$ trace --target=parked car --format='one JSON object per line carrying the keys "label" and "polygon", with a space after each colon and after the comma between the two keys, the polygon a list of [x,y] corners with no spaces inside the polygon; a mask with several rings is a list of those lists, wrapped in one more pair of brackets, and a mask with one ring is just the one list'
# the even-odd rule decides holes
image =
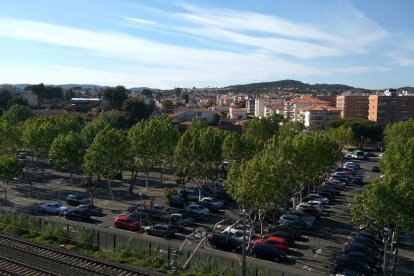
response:
{"label": "parked car", "polygon": [[100,208],[92,204],[84,204],[77,206],[76,209],[85,210],[90,213],[91,216],[96,216],[100,217],[105,215],[102,208]]}
{"label": "parked car", "polygon": [[210,212],[209,211],[208,209],[196,204],[191,204],[186,208],[188,212],[193,213],[197,215],[206,215]]}
{"label": "parked car", "polygon": [[115,217],[114,223],[114,227],[117,228],[132,231],[136,231],[140,229],[140,221],[135,219],[130,218],[128,215],[119,215]]}
{"label": "parked car", "polygon": [[380,167],[378,166],[373,166],[372,168],[372,172],[375,172],[380,173],[381,171]]}
{"label": "parked car", "polygon": [[276,237],[272,236],[264,239],[262,238],[257,239],[253,241],[253,244],[264,243],[270,244],[270,245],[274,246],[279,249],[285,253],[287,253],[289,249],[289,245],[286,240],[280,237]]}
{"label": "parked car", "polygon": [[170,201],[170,207],[172,207],[182,209],[185,207],[185,201],[183,197],[179,196],[171,196]]}
{"label": "parked car", "polygon": [[383,250],[383,246],[377,243],[377,242],[365,237],[361,236],[357,236],[352,239],[350,243],[353,244],[360,244],[370,248],[374,250],[382,252]]}
{"label": "parked car", "polygon": [[354,243],[347,243],[344,248],[343,251],[343,252],[345,255],[349,253],[350,252],[360,252],[372,258],[377,258],[375,259],[381,260],[382,256],[381,252],[378,250],[373,249],[366,246],[362,244]]}
{"label": "parked car", "polygon": [[374,276],[379,274],[372,268],[367,264],[359,260],[355,260],[355,259],[344,256],[339,256],[341,257],[338,257],[335,263],[334,269],[334,273],[339,272],[337,271],[342,271],[345,269],[351,269],[355,271],[363,273],[366,276]]}
{"label": "parked car", "polygon": [[204,202],[210,203],[218,207],[218,209],[222,208],[224,206],[223,202],[222,202],[211,197],[204,197],[200,200]]}
{"label": "parked car", "polygon": [[380,264],[381,259],[373,258],[369,256],[364,253],[360,252],[357,252],[353,251],[355,252],[350,252],[345,255],[346,257],[361,261],[362,262],[367,264],[371,267],[378,271],[382,270],[381,269]]}
{"label": "parked car", "polygon": [[266,238],[269,237],[279,237],[285,239],[287,243],[291,246],[295,243],[295,240],[296,238],[294,234],[290,232],[281,230],[277,230],[279,231],[272,232],[271,234],[265,236]]}
{"label": "parked car", "polygon": [[68,205],[73,206],[77,206],[87,204],[91,204],[90,200],[87,198],[83,198],[79,196],[75,195],[69,195],[66,197],[66,201]]}
{"label": "parked car", "polygon": [[[280,225],[273,225],[269,226],[267,230],[268,230],[269,233],[286,232],[294,236],[295,241],[296,240],[300,238],[303,231],[295,228],[289,227],[289,225],[284,225],[278,224]],[[268,235],[271,236],[272,234]]]}
{"label": "parked car", "polygon": [[155,204],[148,210],[149,216],[154,220],[162,220],[165,214],[164,212],[164,208],[163,206],[159,204]]}
{"label": "parked car", "polygon": [[165,224],[155,224],[157,225],[147,227],[145,228],[145,232],[150,235],[165,237],[164,238],[175,236],[174,235],[176,232],[176,230],[174,226]]}
{"label": "parked car", "polygon": [[353,183],[357,185],[363,185],[363,177],[359,176],[358,176],[354,178],[354,182]]}
{"label": "parked car", "polygon": [[204,208],[207,208],[211,213],[215,213],[219,211],[219,207],[218,206],[208,202],[204,201],[198,201],[196,202],[195,203],[195,204],[200,206]]}
{"label": "parked car", "polygon": [[329,199],[318,194],[308,194],[307,196],[303,197],[302,201],[305,202],[312,200],[320,200],[324,205],[329,204]]}
{"label": "parked car", "polygon": [[316,222],[316,218],[307,214],[306,213],[301,211],[293,210],[294,211],[290,211],[287,214],[296,216],[301,218],[303,221],[311,223],[312,227],[315,222]]}
{"label": "parked car", "polygon": [[64,217],[67,219],[73,220],[84,221],[89,220],[91,216],[91,213],[86,209],[77,209],[77,208],[75,209],[66,211],[65,213],[64,211]]}
{"label": "parked car", "polygon": [[216,248],[228,251],[230,251],[234,253],[238,253],[242,251],[242,242],[241,240],[234,237],[232,237],[226,234],[220,233],[214,233],[208,237],[208,241],[212,247],[212,248]]}
{"label": "parked car", "polygon": [[304,209],[311,208],[315,208],[320,214],[323,213],[323,208],[321,204],[320,206],[320,202],[316,203],[312,203],[315,201],[309,201],[311,202],[304,203],[300,203],[296,208],[296,210],[303,211]]}
{"label": "parked car", "polygon": [[194,218],[188,217],[183,214],[179,213],[172,213],[171,215],[170,213],[169,222],[170,224],[175,226],[182,227],[193,226],[195,223],[196,222]]}
{"label": "parked car", "polygon": [[276,262],[285,261],[287,260],[287,257],[285,253],[279,249],[269,244],[265,243],[259,243],[254,245],[251,249],[250,256],[254,258],[258,258],[263,259],[274,261]]}
{"label": "parked car", "polygon": [[305,223],[306,227],[306,229],[308,229],[312,228],[314,222],[312,222],[310,221],[295,215],[289,214],[284,214],[286,215],[281,216],[279,220],[280,225],[281,224],[286,224],[295,221],[300,221]]}
{"label": "parked car", "polygon": [[56,202],[50,202],[48,203],[47,203],[40,205],[40,208],[42,212],[52,213],[54,214],[63,215],[64,213],[64,212],[68,211],[68,208]]}

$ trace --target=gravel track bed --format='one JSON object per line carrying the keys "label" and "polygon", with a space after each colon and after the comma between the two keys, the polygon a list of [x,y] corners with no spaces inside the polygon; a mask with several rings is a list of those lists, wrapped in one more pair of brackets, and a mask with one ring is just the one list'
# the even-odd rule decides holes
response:
{"label": "gravel track bed", "polygon": [[22,253],[21,251],[12,249],[7,247],[0,246],[0,255],[30,265],[34,267],[40,268],[49,272],[55,273],[62,276],[72,276],[74,275],[79,276],[83,276],[98,275],[100,274],[90,273],[65,265],[51,261],[41,257],[37,257],[30,254]]}

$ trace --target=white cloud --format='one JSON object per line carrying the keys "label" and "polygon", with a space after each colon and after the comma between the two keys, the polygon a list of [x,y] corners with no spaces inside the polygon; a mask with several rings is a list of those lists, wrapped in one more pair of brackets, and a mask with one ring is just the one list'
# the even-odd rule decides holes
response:
{"label": "white cloud", "polygon": [[365,47],[377,41],[387,38],[390,34],[376,23],[367,17],[361,12],[350,5],[340,2],[335,8],[339,10],[336,12],[329,11],[334,14],[324,25],[319,26],[308,24],[298,24],[277,16],[267,15],[250,12],[245,12],[226,9],[215,9],[186,4],[179,5],[186,10],[186,12],[175,14],[177,18],[186,20],[194,25],[198,26],[202,29],[210,28],[215,29],[229,30],[235,32],[255,32],[258,34],[266,34],[281,37],[291,38],[298,40],[312,41],[314,43],[323,44],[327,47],[334,48],[338,51],[342,51],[346,50],[348,52],[363,51]]}
{"label": "white cloud", "polygon": [[153,21],[139,18],[127,17],[122,17],[125,19],[130,23],[147,26],[150,25],[158,25],[158,23]]}
{"label": "white cloud", "polygon": [[391,70],[392,69],[388,67],[378,66],[350,66],[352,67],[336,68],[330,69],[329,72],[333,74],[334,73],[357,74],[363,74],[373,72],[382,72]]}
{"label": "white cloud", "polygon": [[[223,86],[238,83],[244,83],[289,78],[300,78],[306,76],[323,76],[339,73],[360,73],[376,71],[380,68],[360,67],[322,70],[314,67],[288,61],[279,57],[275,53],[289,53],[304,58],[316,57],[320,51],[322,56],[334,56],[342,53],[336,50],[304,41],[298,41],[281,38],[265,38],[255,37],[249,43],[250,36],[224,29],[217,28],[216,32],[237,43],[257,47],[257,51],[241,52],[233,52],[221,50],[199,49],[158,42],[119,33],[97,32],[40,22],[7,18],[0,18],[0,37],[13,40],[31,41],[80,49],[104,58],[125,60],[130,65],[119,68],[110,68],[106,70],[101,70],[90,68],[66,67],[49,65],[18,68],[10,67],[10,64],[0,64],[0,83],[19,83],[23,82],[36,83],[42,82],[49,83],[96,83],[108,85],[123,84],[130,87],[135,85],[165,88],[171,88],[175,86]],[[326,36],[322,33],[320,37]]]}

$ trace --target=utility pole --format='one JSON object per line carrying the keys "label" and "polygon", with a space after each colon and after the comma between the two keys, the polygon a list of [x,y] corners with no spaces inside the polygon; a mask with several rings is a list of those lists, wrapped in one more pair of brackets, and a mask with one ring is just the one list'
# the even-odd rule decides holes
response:
{"label": "utility pole", "polygon": [[242,213],[243,219],[243,234],[242,251],[242,276],[246,276],[246,216],[245,209],[243,209]]}

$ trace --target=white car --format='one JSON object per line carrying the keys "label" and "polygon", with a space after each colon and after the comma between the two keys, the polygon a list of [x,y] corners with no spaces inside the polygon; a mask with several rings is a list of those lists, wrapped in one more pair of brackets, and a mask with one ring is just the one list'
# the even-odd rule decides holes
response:
{"label": "white car", "polygon": [[56,214],[63,215],[64,213],[64,212],[68,211],[68,208],[56,202],[49,202],[51,203],[42,204],[40,207],[42,212],[44,212]]}
{"label": "white car", "polygon": [[212,197],[204,197],[200,200],[203,202],[211,203],[212,204],[218,208],[222,208],[224,204],[221,201],[213,199]]}
{"label": "white car", "polygon": [[[243,240],[243,230],[242,226],[241,229],[235,228],[233,228],[229,226],[221,233],[226,234],[230,235],[229,236],[229,237],[233,237],[239,239],[239,240]],[[250,228],[246,227],[245,234],[245,240],[247,241],[249,240]],[[252,233],[252,237],[254,237],[255,236],[255,232],[253,228]]]}
{"label": "white car", "polygon": [[305,202],[307,203],[300,203],[296,208],[296,210],[300,211],[304,211],[302,210],[305,209],[309,207],[312,207],[318,210],[318,212],[322,214],[323,212],[323,206],[321,209],[321,206],[316,204],[312,204],[309,202]]}
{"label": "white car", "polygon": [[329,199],[321,196],[318,194],[309,194],[305,197],[312,198],[315,200],[321,201],[324,204],[329,204]]}

